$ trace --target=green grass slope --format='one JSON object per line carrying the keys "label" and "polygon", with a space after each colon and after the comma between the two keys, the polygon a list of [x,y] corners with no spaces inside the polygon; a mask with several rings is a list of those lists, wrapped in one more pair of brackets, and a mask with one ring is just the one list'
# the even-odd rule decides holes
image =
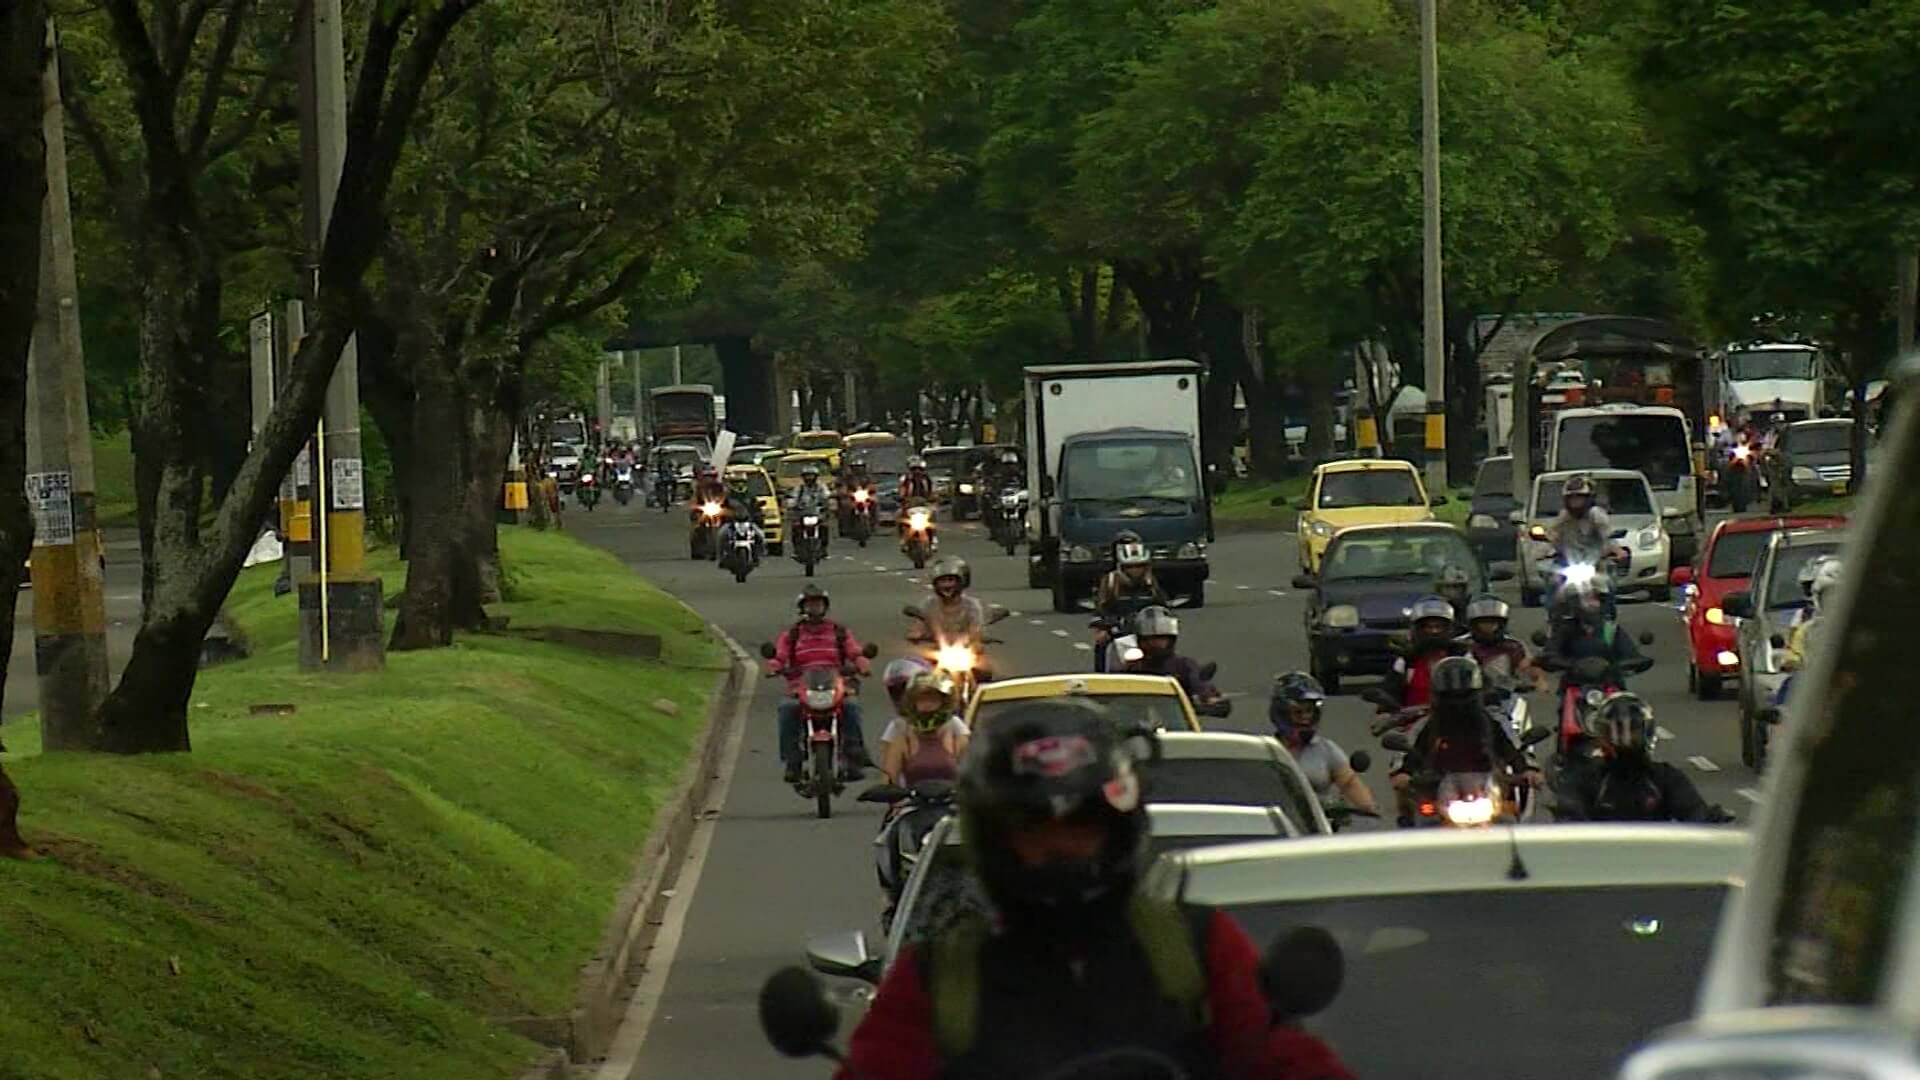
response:
{"label": "green grass slope", "polygon": [[[136,759],[38,754],[30,725],[10,725],[8,768],[26,797],[22,829],[49,854],[38,862],[0,863],[0,1078],[192,1077],[473,1078],[513,1075],[536,1050],[485,1018],[563,1012],[658,806],[677,780],[702,724],[707,696],[727,660],[696,617],[601,553],[560,535],[507,528],[502,541],[516,600],[498,606],[517,628],[549,624],[661,634],[662,663],[622,660],[505,636],[469,636],[450,649],[391,656],[385,673],[361,677],[300,675],[293,598],[271,596],[274,566],[247,572],[229,607],[254,640],[251,659],[205,672],[193,701],[194,753]],[[376,559],[391,591],[403,584],[402,568]],[[294,703],[293,715],[256,715],[248,706]],[[673,717],[649,704],[663,697],[681,706]]]}

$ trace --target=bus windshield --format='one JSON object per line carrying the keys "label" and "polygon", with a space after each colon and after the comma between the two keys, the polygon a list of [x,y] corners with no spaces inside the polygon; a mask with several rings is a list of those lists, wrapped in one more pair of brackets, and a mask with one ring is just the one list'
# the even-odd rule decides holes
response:
{"label": "bus windshield", "polygon": [[1674,490],[1691,471],[1691,459],[1684,422],[1679,416],[1662,413],[1627,413],[1570,417],[1561,419],[1552,467],[1555,471],[1606,468],[1642,472],[1655,489]]}
{"label": "bus windshield", "polygon": [[1728,378],[1733,381],[1770,380],[1807,380],[1815,378],[1817,350],[1809,349],[1773,349],[1731,352],[1726,359]]}

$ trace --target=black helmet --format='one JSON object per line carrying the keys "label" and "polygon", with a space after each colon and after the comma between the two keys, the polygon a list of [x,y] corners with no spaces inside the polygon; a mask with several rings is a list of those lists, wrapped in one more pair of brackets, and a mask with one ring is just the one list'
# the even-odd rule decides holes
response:
{"label": "black helmet", "polygon": [[[1023,703],[996,718],[967,756],[956,792],[965,837],[978,878],[998,912],[1007,920],[1075,918],[1090,905],[1127,896],[1148,859],[1149,824],[1133,759],[1102,707],[1083,700],[1056,698]],[[1091,858],[1056,857],[1035,865],[1017,854],[1010,839],[1014,831],[1065,822],[1096,824],[1105,832],[1105,841]]]}
{"label": "black helmet", "polygon": [[[807,583],[796,597],[796,608],[802,616],[812,621],[824,619],[831,602],[829,594],[823,586],[815,583]],[[823,605],[821,612],[817,617],[807,611],[807,602],[814,599],[820,600]]]}
{"label": "black helmet", "polygon": [[1441,660],[1434,666],[1431,677],[1431,690],[1435,700],[1453,702],[1473,699],[1479,695],[1484,686],[1482,674],[1479,664],[1471,658],[1463,656],[1451,656]]}
{"label": "black helmet", "polygon": [[1657,728],[1652,707],[1635,693],[1617,692],[1606,697],[1593,709],[1588,719],[1588,733],[1603,745],[1629,753],[1650,751],[1657,740]]}
{"label": "black helmet", "polygon": [[[1311,740],[1326,698],[1322,684],[1306,671],[1291,671],[1275,677],[1270,703],[1270,719],[1277,733],[1284,738],[1299,734],[1303,740]],[[1313,718],[1305,724],[1309,729],[1303,733],[1298,730],[1304,717],[1296,717],[1297,710]]]}

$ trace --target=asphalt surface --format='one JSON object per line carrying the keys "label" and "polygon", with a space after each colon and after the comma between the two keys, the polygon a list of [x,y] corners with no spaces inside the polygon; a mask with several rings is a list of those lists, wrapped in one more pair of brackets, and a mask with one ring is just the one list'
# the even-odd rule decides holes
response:
{"label": "asphalt surface", "polygon": [[[140,561],[137,537],[129,530],[109,532],[103,540],[107,564],[104,584],[109,663],[112,676],[116,680],[125,663],[140,620]],[[33,605],[34,591],[24,587],[20,592],[14,615],[14,637],[5,679],[5,697],[0,717],[7,719],[38,709],[39,693],[34,654]]]}
{"label": "asphalt surface", "polygon": [[[747,1079],[828,1076],[828,1063],[781,1060],[763,1041],[755,1012],[758,987],[774,969],[803,961],[804,942],[813,934],[863,928],[878,942],[879,897],[871,847],[880,809],[842,797],[831,820],[817,820],[809,803],[780,782],[772,718],[784,683],[762,679],[730,786],[673,947],[657,949],[652,964],[671,963],[632,1076],[650,1080],[708,1075]],[[1211,550],[1213,573],[1206,608],[1182,614],[1181,652],[1220,664],[1217,684],[1234,699],[1236,715],[1210,729],[1266,731],[1266,691],[1275,673],[1307,667],[1302,622],[1304,601],[1289,584],[1298,563],[1291,534],[1253,532],[1223,535]],[[791,558],[771,558],[744,584],[686,555],[685,515],[603,504],[593,515],[571,511],[566,525],[578,536],[613,551],[637,572],[679,596],[751,651],[790,623],[796,593],[806,579]],[[1623,628],[1654,633],[1656,666],[1632,685],[1653,704],[1662,730],[1661,756],[1688,769],[1705,795],[1745,819],[1758,801],[1757,777],[1739,764],[1735,706],[1729,701],[1699,703],[1685,690],[1685,629],[1672,606],[1622,604]],[[995,627],[994,663],[1002,677],[1090,669],[1086,616],[1055,614],[1044,592],[1025,588],[1025,561],[986,544],[977,525],[944,525],[943,552],[965,556],[973,566],[975,593],[1019,613]],[[865,551],[836,539],[817,580],[832,590],[832,615],[882,650],[875,667],[906,651],[901,606],[923,597],[927,584],[890,542],[876,541]],[[1373,680],[1357,679],[1329,706],[1324,731],[1348,751],[1366,746],[1381,763],[1387,756],[1365,733],[1372,709],[1356,696]],[[876,684],[866,696],[868,742],[874,749],[888,708]],[[1515,632],[1524,637],[1543,623],[1541,613],[1520,608],[1512,582],[1500,586],[1515,611]],[[1367,777],[1382,805],[1392,806],[1382,763]],[[1532,695],[1534,709],[1552,709],[1551,695]]]}

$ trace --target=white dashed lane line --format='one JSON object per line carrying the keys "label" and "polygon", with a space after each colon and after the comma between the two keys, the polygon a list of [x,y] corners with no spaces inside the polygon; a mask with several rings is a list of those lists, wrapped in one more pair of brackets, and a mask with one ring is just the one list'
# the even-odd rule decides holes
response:
{"label": "white dashed lane line", "polygon": [[1044,619],[1029,619],[1030,625],[1038,627],[1044,626],[1046,625]]}
{"label": "white dashed lane line", "polygon": [[1696,769],[1705,772],[1720,772],[1718,765],[1705,756],[1692,756],[1687,759]]}
{"label": "white dashed lane line", "polygon": [[1061,638],[1065,638],[1069,636],[1069,631],[1057,628],[1050,632],[1055,636]]}
{"label": "white dashed lane line", "polygon": [[1657,737],[1662,740],[1671,740],[1675,738],[1674,733],[1663,727],[1657,727],[1656,730]]}
{"label": "white dashed lane line", "polygon": [[1285,591],[1274,589],[1268,590],[1269,595],[1280,598],[1284,598],[1288,595]]}
{"label": "white dashed lane line", "polygon": [[1251,589],[1251,586],[1245,585],[1236,585],[1235,588],[1240,591],[1247,591]]}
{"label": "white dashed lane line", "polygon": [[1762,800],[1758,790],[1751,788],[1742,788],[1737,792],[1749,801],[1755,804],[1759,804]]}
{"label": "white dashed lane line", "polygon": [[1091,644],[1084,642],[1074,642],[1073,647],[1077,650],[1091,652]]}

